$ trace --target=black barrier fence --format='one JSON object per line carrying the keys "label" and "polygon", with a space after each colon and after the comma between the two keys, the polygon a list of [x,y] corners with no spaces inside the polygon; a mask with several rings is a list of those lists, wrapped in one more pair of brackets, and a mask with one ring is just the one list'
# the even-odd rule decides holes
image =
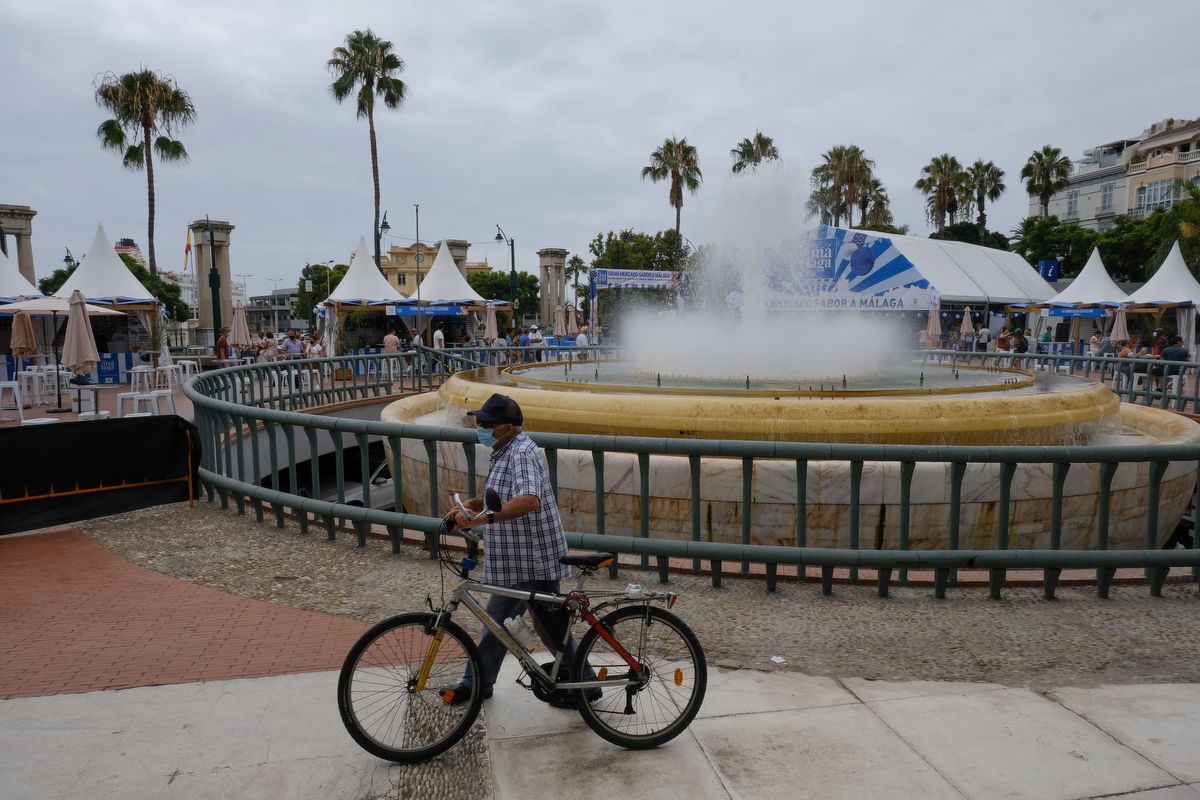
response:
{"label": "black barrier fence", "polygon": [[0,534],[8,534],[174,502],[195,499],[201,445],[195,426],[178,416],[155,416],[0,429]]}

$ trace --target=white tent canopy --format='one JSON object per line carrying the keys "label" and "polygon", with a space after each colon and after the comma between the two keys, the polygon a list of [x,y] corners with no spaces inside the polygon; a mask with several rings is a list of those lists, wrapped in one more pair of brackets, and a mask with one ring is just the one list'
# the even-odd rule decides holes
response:
{"label": "white tent canopy", "polygon": [[18,268],[0,251],[0,303],[9,302],[15,299],[41,297],[42,293],[21,274]]}
{"label": "white tent canopy", "polygon": [[[448,250],[444,240],[440,245],[437,255],[429,272],[423,276],[419,286],[419,296],[421,304],[463,304],[484,303],[488,302],[472,288],[460,272]],[[409,299],[416,300],[418,293],[414,292]]]}
{"label": "white tent canopy", "polygon": [[1178,242],[1175,242],[1163,263],[1150,280],[1129,296],[1127,302],[1134,304],[1157,305],[1171,305],[1190,304],[1200,307],[1200,284],[1192,275],[1183,259]]}
{"label": "white tent canopy", "polygon": [[1047,305],[1113,306],[1129,302],[1126,293],[1119,288],[1109,275],[1102,262],[1098,249],[1094,248],[1085,266],[1072,283],[1057,295],[1046,302]]}
{"label": "white tent canopy", "polygon": [[380,307],[390,305],[402,305],[410,302],[388,283],[385,277],[370,257],[365,237],[361,237],[354,255],[345,275],[325,302],[327,307],[324,344],[326,354],[339,355],[338,339],[351,307]]}
{"label": "white tent canopy", "polygon": [[964,243],[890,234],[885,234],[939,293],[942,302],[984,303],[1025,303],[1046,301],[1054,295],[1054,289],[1018,254]]}
{"label": "white tent canopy", "polygon": [[370,257],[365,237],[360,237],[357,249],[348,269],[338,286],[328,298],[327,303],[354,305],[376,305],[402,304],[409,302],[391,285]]}
{"label": "white tent canopy", "polygon": [[69,299],[73,291],[79,290],[88,303],[116,306],[135,305],[152,307],[157,305],[157,301],[132,273],[123,261],[119,258],[105,232],[103,226],[99,224],[93,243],[76,269],[54,296]]}

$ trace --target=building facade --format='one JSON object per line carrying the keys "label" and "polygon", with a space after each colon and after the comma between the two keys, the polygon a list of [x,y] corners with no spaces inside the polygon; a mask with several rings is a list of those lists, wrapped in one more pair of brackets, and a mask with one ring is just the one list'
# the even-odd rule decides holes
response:
{"label": "building facade", "polygon": [[297,318],[293,317],[294,306],[299,300],[299,294],[296,287],[274,289],[270,294],[251,296],[246,307],[248,328],[252,334],[260,330],[266,332],[277,332],[295,328],[303,332],[309,329],[309,321],[307,317]]}
{"label": "building facade", "polygon": [[[383,273],[389,284],[396,288],[403,296],[415,298],[419,281],[430,269],[441,245],[441,241],[432,243],[417,242],[404,247],[392,243],[381,255]],[[481,262],[467,262],[470,243],[464,240],[445,240],[450,255],[464,278],[473,274],[489,272],[491,268],[486,259]]]}
{"label": "building facade", "polygon": [[[1200,183],[1200,118],[1191,120],[1168,119],[1151,125],[1138,137],[1113,141],[1085,150],[1082,158],[1074,161],[1067,188],[1050,197],[1048,213],[1064,221],[1099,232],[1109,230],[1118,215],[1142,216],[1170,207],[1176,199],[1175,181],[1179,179]],[[1040,200],[1030,195],[1029,216],[1041,214]]]}

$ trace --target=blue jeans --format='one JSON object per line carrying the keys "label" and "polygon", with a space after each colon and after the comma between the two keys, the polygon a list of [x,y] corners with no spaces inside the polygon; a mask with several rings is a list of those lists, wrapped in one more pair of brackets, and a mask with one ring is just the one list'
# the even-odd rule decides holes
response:
{"label": "blue jeans", "polygon": [[[556,655],[567,632],[569,618],[565,609],[545,606],[532,606],[524,600],[495,595],[491,595],[486,606],[487,613],[501,623],[512,616],[524,616],[526,610],[530,611],[534,629],[546,646]],[[508,648],[486,627],[478,646],[482,663],[482,685],[485,692],[493,689]],[[517,583],[510,588],[547,593],[559,593],[559,581],[535,580]],[[560,673],[569,679],[576,652],[576,643],[573,636],[567,636],[566,651]],[[462,681],[463,686],[473,686],[475,678],[472,667],[468,665]],[[594,673],[588,668],[587,677],[594,677]]]}

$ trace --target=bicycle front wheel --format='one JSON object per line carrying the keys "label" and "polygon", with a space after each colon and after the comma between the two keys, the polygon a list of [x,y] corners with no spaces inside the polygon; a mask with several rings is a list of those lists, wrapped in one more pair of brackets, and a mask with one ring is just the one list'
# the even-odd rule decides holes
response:
{"label": "bicycle front wheel", "polygon": [[338,707],[347,730],[362,748],[382,759],[402,763],[422,761],[442,753],[465,736],[480,710],[483,698],[479,680],[474,681],[469,699],[455,698],[450,691],[460,683],[469,664],[477,677],[482,671],[478,649],[465,630],[448,620],[423,690],[416,691],[417,678],[434,638],[427,630],[436,618],[430,613],[407,613],[385,620],[367,631],[350,651],[341,670],[338,687]]}
{"label": "bicycle front wheel", "polygon": [[642,667],[640,677],[595,628],[589,629],[581,640],[574,670],[576,681],[587,680],[586,671],[589,665],[599,678],[621,684],[603,688],[600,697],[592,701],[583,700],[586,690],[578,690],[578,707],[583,718],[598,735],[615,744],[632,749],[654,748],[670,740],[686,729],[698,711],[705,695],[707,674],[703,652],[695,635],[682,620],[664,609],[640,605],[618,609],[599,621]]}

